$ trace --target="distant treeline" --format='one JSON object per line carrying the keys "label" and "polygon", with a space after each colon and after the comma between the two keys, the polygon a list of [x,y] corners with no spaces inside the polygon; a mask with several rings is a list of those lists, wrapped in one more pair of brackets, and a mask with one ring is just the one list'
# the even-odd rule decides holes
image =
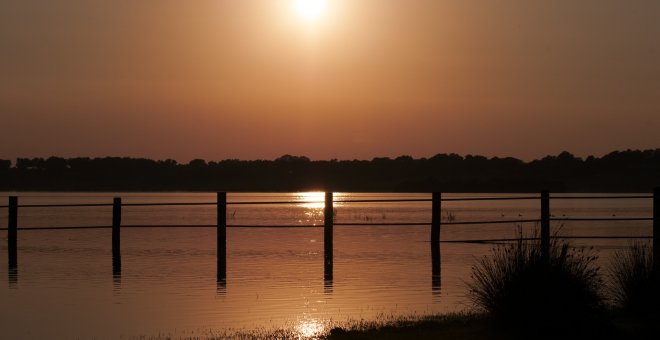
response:
{"label": "distant treeline", "polygon": [[113,157],[97,158],[19,158],[14,166],[10,160],[0,160],[0,190],[7,191],[262,191],[298,191],[307,190],[409,192],[536,192],[546,189],[556,192],[648,192],[660,184],[660,149],[642,151],[632,150],[612,152],[600,158],[591,156],[585,159],[578,158],[567,152],[528,162],[509,157],[505,158],[450,154],[439,154],[429,158],[414,159],[408,155],[395,158],[375,158],[371,160],[344,160],[312,161],[306,157],[286,155],[274,160],[241,161],[233,159],[216,162],[196,159],[182,165],[173,160],[157,160]]}

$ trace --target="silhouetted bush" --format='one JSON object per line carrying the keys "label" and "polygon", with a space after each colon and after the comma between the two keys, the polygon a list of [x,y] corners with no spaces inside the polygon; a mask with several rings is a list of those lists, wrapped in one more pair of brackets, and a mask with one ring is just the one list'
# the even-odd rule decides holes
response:
{"label": "silhouetted bush", "polygon": [[612,259],[609,274],[610,279],[609,292],[614,303],[621,311],[634,315],[649,314],[657,314],[660,310],[660,295],[657,290],[660,288],[660,283],[653,269],[653,259],[652,248],[649,244],[635,243],[627,250],[617,252]]}
{"label": "silhouetted bush", "polygon": [[468,283],[471,299],[476,305],[492,315],[500,324],[543,333],[588,332],[599,327],[593,327],[604,319],[602,298],[598,292],[598,288],[602,282],[598,268],[594,263],[597,258],[592,249],[578,249],[570,247],[568,243],[552,239],[548,259],[543,259],[541,243],[537,240],[527,241],[521,237],[514,243],[493,248],[493,256],[485,256],[472,269],[472,281]]}

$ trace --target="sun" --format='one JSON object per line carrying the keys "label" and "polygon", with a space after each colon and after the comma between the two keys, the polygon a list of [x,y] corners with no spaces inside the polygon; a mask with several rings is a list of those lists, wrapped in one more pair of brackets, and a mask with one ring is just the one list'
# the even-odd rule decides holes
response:
{"label": "sun", "polygon": [[325,0],[293,0],[293,6],[295,10],[299,17],[307,21],[315,21],[319,19],[325,13],[326,9],[327,1]]}

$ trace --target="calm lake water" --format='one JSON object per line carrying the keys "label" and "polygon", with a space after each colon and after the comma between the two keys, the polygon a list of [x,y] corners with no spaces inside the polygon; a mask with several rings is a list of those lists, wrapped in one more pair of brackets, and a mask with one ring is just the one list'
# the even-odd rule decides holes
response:
{"label": "calm lake water", "polygon": [[[477,259],[489,254],[494,244],[441,243],[441,280],[433,279],[429,226],[334,226],[334,277],[329,281],[324,280],[323,227],[287,228],[229,228],[227,234],[227,277],[225,283],[218,283],[216,274],[216,230],[206,227],[158,228],[164,225],[211,225],[215,223],[215,205],[204,206],[144,206],[123,208],[122,225],[150,225],[154,228],[122,228],[122,255],[121,276],[112,276],[111,229],[63,230],[18,230],[18,274],[10,273],[8,266],[6,231],[0,231],[0,327],[5,338],[129,338],[139,336],[209,336],[230,330],[289,329],[303,337],[320,334],[330,326],[351,320],[376,320],[384,317],[459,311],[471,308],[465,284]],[[228,224],[269,226],[286,225],[323,225],[323,210],[323,193],[259,194],[230,194],[227,201],[297,201],[292,205],[228,205]],[[114,196],[121,196],[124,203],[215,202],[215,193],[6,193],[0,193],[0,205],[7,205],[8,195],[18,195],[20,204],[111,203]],[[335,223],[376,223],[431,222],[430,202],[394,203],[335,203]],[[540,215],[540,200],[442,202],[443,218],[457,221],[538,219]],[[652,217],[652,199],[588,199],[584,200],[551,200],[551,214],[556,217]],[[19,227],[108,226],[111,222],[112,207],[80,207],[76,208],[19,208]],[[651,236],[651,221],[609,222],[552,222],[553,231],[565,236]],[[484,225],[444,225],[441,232],[441,240],[467,240],[517,237],[519,224],[529,236],[535,228],[535,223],[507,223]],[[600,256],[599,263],[605,268],[613,252],[631,244],[632,240],[594,239],[573,239],[572,244],[594,246]],[[338,194],[335,199],[375,199],[430,198],[430,194]],[[475,197],[539,196],[535,194],[444,194],[442,198]],[[0,227],[7,228],[7,208],[0,208]]]}

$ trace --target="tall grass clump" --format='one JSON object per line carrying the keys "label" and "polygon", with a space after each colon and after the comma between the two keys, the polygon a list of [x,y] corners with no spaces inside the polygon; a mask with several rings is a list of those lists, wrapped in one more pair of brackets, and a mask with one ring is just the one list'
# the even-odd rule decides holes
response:
{"label": "tall grass clump", "polygon": [[551,240],[548,259],[544,259],[540,239],[526,240],[521,235],[516,242],[494,248],[491,256],[484,256],[472,269],[471,282],[468,283],[470,297],[476,306],[484,310],[495,318],[501,324],[518,328],[548,332],[586,328],[593,329],[594,322],[601,322],[603,315],[603,301],[598,289],[602,282],[598,267],[594,264],[597,258],[592,249],[574,248],[567,243],[556,239]]}
{"label": "tall grass clump", "polygon": [[638,243],[634,243],[626,250],[616,252],[611,261],[609,273],[610,282],[609,289],[610,296],[616,307],[625,313],[636,315],[649,314],[657,314],[660,310],[660,295],[658,291],[660,288],[660,281],[656,275],[653,268],[653,251],[650,244]]}

